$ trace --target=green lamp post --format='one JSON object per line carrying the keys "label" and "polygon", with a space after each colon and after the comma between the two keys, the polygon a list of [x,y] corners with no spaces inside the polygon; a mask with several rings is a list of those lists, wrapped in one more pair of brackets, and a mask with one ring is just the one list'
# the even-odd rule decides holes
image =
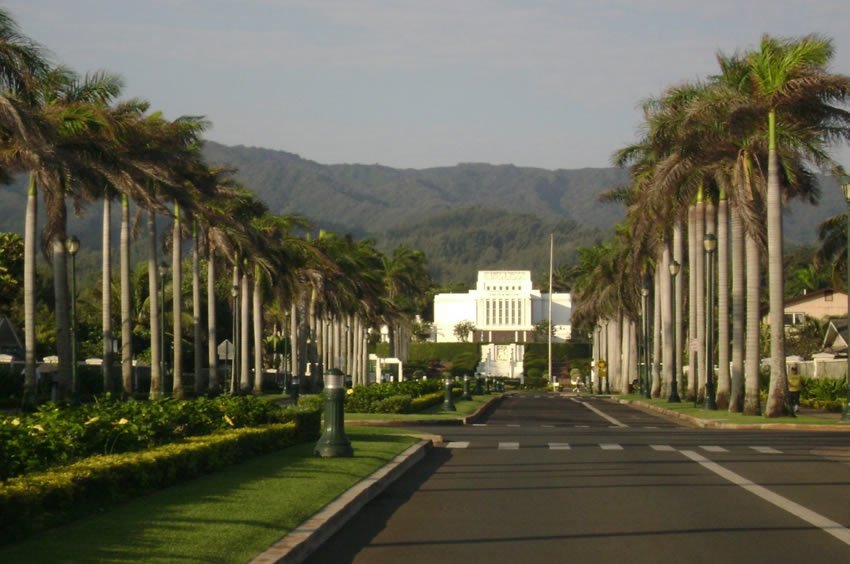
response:
{"label": "green lamp post", "polygon": [[676,317],[675,304],[676,306],[675,287],[675,281],[680,269],[680,264],[674,260],[669,264],[669,269],[671,280],[672,323],[673,333],[672,343],[673,347],[671,389],[668,399],[668,403],[679,403],[681,400],[678,392],[677,363],[678,352]]}
{"label": "green lamp post", "polygon": [[314,449],[314,454],[324,458],[331,457],[353,457],[353,448],[344,431],[344,400],[345,396],[344,377],[341,370],[332,367],[325,375],[324,380],[325,385],[323,393],[324,399],[324,431]]}
{"label": "green lamp post", "polygon": [[715,264],[714,256],[717,244],[716,236],[712,233],[707,233],[704,238],[704,248],[706,256],[706,275],[707,279],[706,304],[706,376],[704,409],[717,410],[714,394],[714,320]]}
{"label": "green lamp post", "polygon": [[71,370],[72,392],[72,404],[79,404],[80,394],[80,384],[78,376],[78,368],[77,364],[78,350],[78,334],[76,284],[76,255],[80,248],[80,242],[78,238],[72,235],[66,241],[66,249],[71,258],[72,267],[71,286],[71,322],[70,326],[71,340]]}

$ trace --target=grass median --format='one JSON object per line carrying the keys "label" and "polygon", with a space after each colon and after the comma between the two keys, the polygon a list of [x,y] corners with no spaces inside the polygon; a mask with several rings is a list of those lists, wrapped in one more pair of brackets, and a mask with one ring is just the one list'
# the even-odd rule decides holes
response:
{"label": "grass median", "polygon": [[419,412],[403,414],[379,413],[345,413],[345,420],[354,422],[367,420],[398,421],[403,422],[407,421],[450,420],[458,419],[472,414],[492,399],[499,397],[502,394],[489,394],[485,395],[473,396],[471,400],[454,400],[456,411],[443,411],[442,403],[431,406]]}
{"label": "grass median", "polygon": [[22,542],[0,548],[0,562],[247,562],[356,483],[385,464],[417,440],[392,429],[354,429],[346,431],[355,450],[355,457],[322,459],[312,456],[313,442],[252,459],[205,477],[169,488],[101,513],[43,533]]}
{"label": "grass median", "polygon": [[801,414],[795,417],[787,416],[771,418],[760,415],[746,415],[726,410],[712,410],[706,409],[699,403],[696,407],[693,402],[683,400],[679,403],[670,403],[665,399],[660,398],[654,399],[648,399],[637,394],[628,394],[620,397],[632,401],[639,401],[668,410],[672,412],[691,416],[699,419],[734,424],[748,424],[753,425],[776,424],[819,425],[835,425],[840,423],[834,418]]}

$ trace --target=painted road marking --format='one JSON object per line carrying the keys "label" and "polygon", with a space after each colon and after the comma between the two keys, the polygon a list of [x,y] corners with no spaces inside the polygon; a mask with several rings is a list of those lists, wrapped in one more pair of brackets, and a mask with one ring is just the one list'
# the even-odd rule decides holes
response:
{"label": "painted road marking", "polygon": [[750,448],[760,453],[767,454],[780,454],[782,452],[772,447],[764,446],[751,446]]}
{"label": "painted road marking", "polygon": [[730,482],[744,489],[783,510],[792,514],[831,535],[850,546],[850,529],[780,495],[743,477],[708,459],[693,451],[681,451],[683,455]]}
{"label": "painted road marking", "polygon": [[555,443],[549,442],[551,443],[548,443],[550,449],[553,450],[570,450],[570,447],[571,448],[569,443]]}
{"label": "painted road marking", "polygon": [[600,443],[599,445],[602,450],[623,450],[623,447],[621,445],[612,443]]}
{"label": "painted road marking", "polygon": [[515,450],[519,449],[519,443],[517,442],[499,442],[499,444],[498,448],[502,450]]}
{"label": "painted road marking", "polygon": [[649,445],[653,450],[661,452],[674,452],[676,449],[669,445]]}
{"label": "painted road marking", "polygon": [[472,424],[472,426],[477,427],[486,427],[487,425],[488,424],[477,423],[476,424]]}
{"label": "painted road marking", "polygon": [[729,452],[726,448],[718,446],[705,446],[701,445],[700,448],[708,452],[718,453]]}
{"label": "painted road marking", "polygon": [[446,444],[447,449],[448,448],[455,449],[469,448],[468,447],[470,443],[467,441],[452,441]]}
{"label": "painted road marking", "polygon": [[579,428],[590,428],[590,426],[588,425],[577,425],[574,427]]}
{"label": "painted road marking", "polygon": [[589,403],[581,403],[586,407],[601,417],[602,417],[617,427],[627,427],[629,426],[612,417],[604,413]]}
{"label": "painted road marking", "polygon": [[540,426],[544,428],[553,428],[556,426],[554,425],[544,424]]}
{"label": "painted road marking", "polygon": [[520,424],[508,424],[505,426],[510,427],[520,427]]}

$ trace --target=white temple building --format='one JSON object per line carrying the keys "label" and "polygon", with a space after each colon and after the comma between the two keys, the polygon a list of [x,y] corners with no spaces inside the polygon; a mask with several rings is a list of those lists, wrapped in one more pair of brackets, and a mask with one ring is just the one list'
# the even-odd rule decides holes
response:
{"label": "white temple building", "polygon": [[[549,318],[549,294],[533,289],[530,271],[479,271],[476,288],[466,293],[447,293],[434,295],[434,329],[436,342],[457,342],[461,340],[454,334],[455,327],[459,322],[468,321],[476,327],[467,340],[480,343],[513,344],[534,341],[534,325]],[[552,298],[552,322],[554,326],[553,342],[562,342],[570,339],[572,305],[570,293],[553,293]]]}
{"label": "white temple building", "polygon": [[[470,321],[474,328],[465,340],[481,343],[481,359],[477,371],[485,374],[522,379],[525,343],[535,341],[534,325],[549,318],[550,296],[532,288],[531,271],[479,271],[476,288],[466,293],[447,293],[434,295],[434,334],[436,342],[460,342],[454,330],[458,323]],[[551,297],[551,312],[553,327],[553,342],[562,342],[570,339],[571,329],[572,300],[569,293],[554,293]]]}

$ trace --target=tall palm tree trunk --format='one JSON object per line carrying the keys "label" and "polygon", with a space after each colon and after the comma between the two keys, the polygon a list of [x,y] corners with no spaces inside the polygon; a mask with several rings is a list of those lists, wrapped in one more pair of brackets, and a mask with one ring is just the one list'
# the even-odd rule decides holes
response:
{"label": "tall palm tree trunk", "polygon": [[[716,300],[716,287],[711,289],[709,294],[709,284],[708,279],[710,270],[714,265],[709,266],[707,260],[717,261],[717,253],[715,248],[715,252],[708,256],[704,253],[704,265],[703,274],[705,278],[703,299],[705,303],[704,316],[704,338],[702,352],[704,370],[701,395],[704,400],[706,392],[705,385],[710,370],[713,384],[713,389],[716,398],[717,381],[714,361],[717,357],[714,350],[710,356],[708,350],[709,345],[715,348],[717,344],[714,338],[715,326],[709,326],[709,318],[708,309],[711,308],[713,313],[715,305],[714,301],[708,302],[709,298]],[[706,198],[704,209],[704,236],[710,234],[716,236],[716,211],[712,198]],[[711,367],[707,364],[709,357],[713,359]],[[712,319],[716,320],[718,316],[713,314]]]}
{"label": "tall palm tree trunk", "polygon": [[28,183],[27,196],[27,203],[25,215],[24,260],[24,299],[25,355],[25,373],[22,406],[28,410],[34,409],[37,400],[36,395],[37,382],[36,377],[36,342],[35,311],[37,223],[37,186],[34,174],[30,174]]}
{"label": "tall palm tree trunk", "polygon": [[662,326],[662,379],[664,386],[662,398],[669,396],[673,374],[674,338],[672,292],[673,291],[669,272],[669,266],[671,262],[671,242],[668,237],[663,244],[662,250],[661,263],[657,269],[657,277],[659,281],[660,292],[656,296],[656,302],[660,302]]}
{"label": "tall palm tree trunk", "polygon": [[254,383],[253,392],[258,395],[262,393],[263,363],[263,328],[262,305],[262,298],[260,272],[259,267],[255,267],[254,271],[253,308],[254,372]]}
{"label": "tall palm tree trunk", "polygon": [[[612,384],[619,386],[620,382],[622,352],[621,347],[621,313],[617,312],[609,323],[609,359],[608,366],[609,370],[608,374]],[[620,391],[612,386],[612,392],[616,391]]]}
{"label": "tall palm tree trunk", "polygon": [[706,341],[705,322],[706,318],[705,303],[705,260],[703,243],[705,234],[705,207],[702,196],[702,191],[700,188],[695,213],[695,261],[696,267],[695,271],[696,311],[696,334],[700,347],[697,356],[696,393],[697,401],[702,402],[704,398],[704,392],[706,369],[706,357],[705,353]]}
{"label": "tall palm tree trunk", "polygon": [[698,254],[696,244],[696,205],[689,206],[688,215],[688,282],[689,286],[688,313],[688,388],[687,397],[688,401],[695,401],[697,396],[698,364],[698,353],[690,344],[694,339],[698,339],[697,328],[697,318],[696,309],[698,300],[697,295],[696,283],[698,276],[697,270]]}
{"label": "tall palm tree trunk", "polygon": [[173,382],[172,389],[173,397],[177,399],[184,399],[183,374],[182,333],[182,270],[181,266],[182,250],[182,240],[180,210],[179,206],[175,201],[174,210],[174,220],[172,228],[172,295],[173,333]]}
{"label": "tall palm tree trunk", "polygon": [[157,255],[158,248],[157,243],[157,235],[154,212],[150,211],[147,215],[147,226],[149,242],[148,265],[149,305],[151,344],[151,380],[149,394],[150,399],[154,400],[160,397],[162,370],[162,355],[160,338],[161,330],[161,324],[165,321],[160,319],[160,294],[158,274]]}
{"label": "tall palm tree trunk", "polygon": [[746,284],[746,341],[745,364],[745,392],[743,414],[748,415],[760,415],[759,381],[760,355],[760,286],[761,282],[760,277],[759,251],[757,242],[748,232],[745,236]]}
{"label": "tall palm tree trunk", "polygon": [[240,379],[239,384],[240,394],[246,394],[251,391],[250,368],[250,329],[251,291],[249,278],[246,267],[242,274],[241,284],[240,341]]}
{"label": "tall palm tree trunk", "polygon": [[102,340],[103,360],[102,367],[103,389],[105,393],[112,391],[113,348],[112,308],[112,293],[111,289],[112,267],[111,254],[112,250],[111,239],[111,192],[108,188],[104,193],[102,223],[102,283],[101,287],[102,319]]}
{"label": "tall palm tree trunk", "polygon": [[220,390],[220,386],[218,368],[217,345],[217,324],[215,290],[215,262],[211,246],[207,254],[207,318],[208,358],[209,374],[208,389],[211,394],[217,394]]}
{"label": "tall palm tree trunk", "polygon": [[730,352],[729,333],[729,233],[728,202],[725,193],[721,192],[717,208],[717,229],[718,257],[717,278],[718,314],[716,318],[718,325],[718,370],[716,396],[716,402],[718,409],[727,409],[730,402],[730,391],[731,387],[729,357]]}
{"label": "tall palm tree trunk", "polygon": [[[684,331],[683,330],[683,310],[682,306],[683,290],[683,270],[680,270],[680,274],[676,276],[673,291],[675,295],[675,303],[673,308],[675,321],[674,328],[674,364],[675,368],[674,375],[678,386],[677,391],[681,393],[685,392],[682,386],[682,352]],[[681,219],[675,218],[673,228],[673,258],[680,266],[684,263],[683,256],[683,241]]]}
{"label": "tall palm tree trunk", "polygon": [[200,273],[199,238],[197,221],[193,221],[192,236],[192,273],[193,317],[193,356],[194,390],[195,396],[199,396],[204,389],[205,379],[203,365],[202,336],[201,303]]}
{"label": "tall palm tree trunk", "polygon": [[662,338],[661,305],[660,300],[654,298],[660,295],[659,269],[655,269],[653,273],[653,290],[648,297],[651,305],[653,322],[652,327],[652,360],[651,364],[652,372],[652,385],[650,391],[652,397],[656,398],[660,396],[661,392],[661,360]]}
{"label": "tall palm tree trunk", "polygon": [[731,374],[731,392],[729,406],[729,410],[733,412],[742,412],[744,407],[744,360],[745,288],[745,266],[744,233],[741,216],[737,210],[733,209],[731,215],[731,254],[732,266],[731,270],[732,284],[732,290],[731,294],[732,304]]}
{"label": "tall palm tree trunk", "polygon": [[768,272],[770,334],[771,338],[770,349],[771,353],[770,360],[771,372],[765,416],[770,417],[778,417],[785,413],[786,391],[784,312],[784,287],[782,226],[782,208],[775,137],[775,111],[770,111],[770,134],[768,160],[768,176],[766,206],[767,212]]}
{"label": "tall palm tree trunk", "polygon": [[130,262],[130,220],[129,199],[127,195],[122,194],[120,246],[121,309],[121,328],[122,382],[122,395],[126,398],[131,397],[134,391],[133,376],[132,319],[131,269]]}
{"label": "tall palm tree trunk", "polygon": [[290,364],[289,368],[292,375],[300,375],[299,368],[299,360],[298,329],[297,300],[295,298],[290,305],[290,338]]}

